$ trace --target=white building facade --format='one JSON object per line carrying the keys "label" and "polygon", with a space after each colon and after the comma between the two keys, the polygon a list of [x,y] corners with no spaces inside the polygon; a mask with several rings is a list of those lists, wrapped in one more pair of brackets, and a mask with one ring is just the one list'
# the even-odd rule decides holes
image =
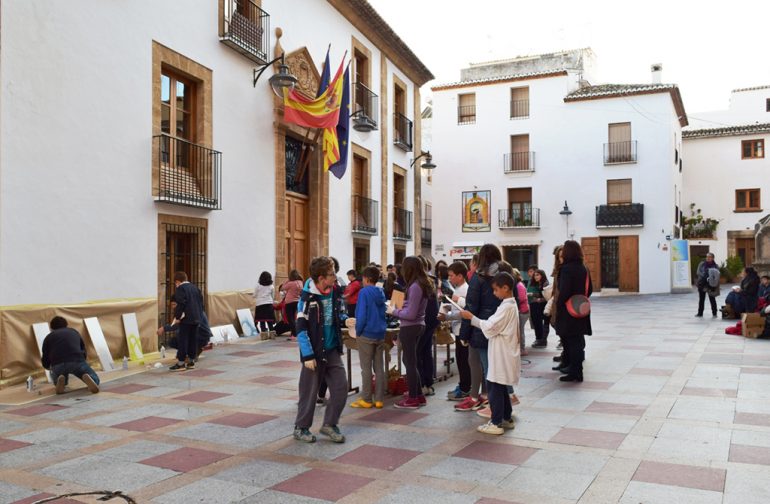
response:
{"label": "white building facade", "polygon": [[597,290],[650,293],[671,291],[670,240],[678,235],[681,177],[679,162],[682,126],[688,123],[677,86],[664,84],[590,86],[594,59],[590,48],[474,65],[462,71],[460,82],[433,87],[432,152],[439,166],[433,176],[433,254],[436,259],[468,259],[484,242],[500,245],[505,259],[521,270],[534,263],[550,274],[553,263],[552,249],[569,238],[581,242]]}
{"label": "white building facade", "polygon": [[[43,305],[105,304],[122,299],[139,313],[142,337],[151,350],[157,346],[145,329],[154,329],[165,316],[174,270],[185,270],[204,291],[213,324],[235,321],[234,309],[242,307],[262,270],[270,272],[281,282],[293,268],[305,275],[312,256],[335,255],[344,270],[373,261],[386,264],[420,249],[420,177],[409,164],[420,149],[420,86],[434,77],[365,0],[210,0],[52,3],[42,0],[9,0],[0,5],[0,277],[0,314],[23,307],[40,321],[51,318]],[[283,121],[283,103],[272,92],[267,80],[278,68],[273,64],[253,86],[254,69],[283,54],[300,91],[311,97],[317,93],[321,68],[329,46],[333,76],[345,53],[351,62],[351,126],[347,172],[341,180],[322,172],[320,135]],[[26,334],[0,334],[1,338],[32,338]],[[14,359],[5,352],[0,369]],[[117,356],[122,343],[109,343]],[[12,366],[5,375],[20,371]]]}
{"label": "white building facade", "polygon": [[692,223],[684,229],[690,240],[691,255],[697,259],[711,250],[719,263],[731,256],[740,257],[744,265],[751,266],[756,259],[755,240],[755,225],[769,213],[765,210],[770,184],[770,161],[766,156],[765,150],[770,138],[770,86],[735,89],[731,94],[728,110],[699,113],[691,126],[683,132],[684,188],[683,198],[685,217],[701,217],[702,222],[710,221],[712,225]]}

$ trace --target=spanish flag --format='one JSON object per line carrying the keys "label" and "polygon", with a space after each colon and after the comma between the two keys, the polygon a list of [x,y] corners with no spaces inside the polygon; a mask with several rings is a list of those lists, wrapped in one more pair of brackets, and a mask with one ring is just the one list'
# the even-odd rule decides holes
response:
{"label": "spanish flag", "polygon": [[[344,57],[338,70],[328,87],[316,99],[308,99],[295,90],[284,90],[284,121],[311,128],[331,128],[334,132],[335,141],[336,145],[336,133],[335,129],[338,122],[343,86],[342,73],[344,61]],[[326,148],[326,133],[324,133],[324,148]],[[324,158],[324,167],[329,168]]]}

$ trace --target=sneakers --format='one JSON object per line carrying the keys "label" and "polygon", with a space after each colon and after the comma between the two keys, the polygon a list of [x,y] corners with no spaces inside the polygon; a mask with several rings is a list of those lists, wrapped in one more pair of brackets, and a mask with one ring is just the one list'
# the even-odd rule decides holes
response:
{"label": "sneakers", "polygon": [[520,351],[520,356],[528,356],[529,354],[525,347]]}
{"label": "sneakers", "polygon": [[520,404],[520,401],[516,395],[517,394],[512,394],[510,398],[511,398],[511,405],[514,406]]}
{"label": "sneakers", "polygon": [[327,425],[323,425],[319,432],[324,435],[329,437],[332,442],[337,443],[345,443],[345,436],[341,434],[339,428],[335,425],[331,426]]}
{"label": "sneakers", "polygon": [[394,403],[394,407],[398,409],[412,409],[417,410],[420,406],[420,402],[418,398],[406,398]]}
{"label": "sneakers", "polygon": [[373,404],[364,400],[360,398],[349,405],[351,406],[349,407],[356,408],[361,408],[368,409],[372,408]]}
{"label": "sneakers", "polygon": [[293,434],[294,439],[300,441],[307,443],[313,443],[316,441],[316,437],[306,428],[301,428],[295,427]]}
{"label": "sneakers", "polygon": [[422,392],[424,396],[431,396],[435,395],[435,391],[433,387],[431,386],[423,386],[422,388]]}
{"label": "sneakers", "polygon": [[419,407],[423,407],[427,405],[427,400],[424,394],[417,397],[417,398],[419,405]]}
{"label": "sneakers", "polygon": [[374,406],[378,409],[382,409],[384,405],[383,402],[379,401],[375,401]]}
{"label": "sneakers", "polygon": [[468,396],[458,404],[454,406],[455,411],[465,412],[468,411],[474,411],[474,409],[479,409],[480,405],[481,405],[481,401]]}
{"label": "sneakers", "polygon": [[487,398],[483,396],[480,396],[479,403],[472,409],[475,411],[489,406],[489,402]]}
{"label": "sneakers", "polygon": [[196,362],[192,361],[185,364],[185,368],[188,370],[195,369],[195,363]]}
{"label": "sneakers", "polygon": [[326,400],[325,397],[318,397],[316,400],[316,404],[319,405],[324,405]]}
{"label": "sneakers", "polygon": [[477,431],[484,434],[501,435],[505,432],[503,428],[494,424],[491,421],[487,423],[477,427]]}
{"label": "sneakers", "polygon": [[469,394],[461,390],[459,384],[455,389],[447,393],[447,400],[452,401],[462,401],[469,396]]}
{"label": "sneakers", "polygon": [[56,394],[63,394],[65,391],[65,387],[66,383],[65,376],[61,375],[59,376],[58,376],[56,381],[55,388]]}
{"label": "sneakers", "polygon": [[[99,387],[90,375],[84,374],[81,379],[86,385],[89,391],[94,394],[99,392]],[[58,388],[58,379],[57,381],[57,390]]]}
{"label": "sneakers", "polygon": [[545,340],[536,340],[531,346],[531,347],[536,349],[545,348],[547,347],[547,341]]}
{"label": "sneakers", "polygon": [[170,367],[169,366],[169,370],[173,372],[179,371],[183,371],[187,369],[185,364],[183,363],[177,363]]}
{"label": "sneakers", "polygon": [[486,407],[476,411],[477,415],[482,417],[485,418],[491,418],[492,413],[490,407]]}
{"label": "sneakers", "polygon": [[505,429],[511,429],[511,430],[515,428],[515,423],[513,418],[512,418],[508,420],[503,420],[503,421],[500,426],[501,427]]}

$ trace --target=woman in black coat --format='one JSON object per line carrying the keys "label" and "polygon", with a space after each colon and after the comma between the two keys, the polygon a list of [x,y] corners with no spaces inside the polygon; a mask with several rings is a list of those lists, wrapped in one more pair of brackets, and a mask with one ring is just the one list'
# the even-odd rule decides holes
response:
{"label": "woman in black coat", "polygon": [[567,302],[571,296],[578,294],[586,295],[586,280],[588,280],[588,297],[592,292],[592,286],[589,273],[583,262],[583,252],[577,241],[567,240],[562,248],[563,262],[558,277],[558,292],[555,327],[557,333],[562,339],[569,366],[560,369],[566,376],[560,377],[560,381],[583,381],[583,363],[585,356],[585,336],[592,334],[590,314],[584,318],[576,318],[571,316],[566,306]]}

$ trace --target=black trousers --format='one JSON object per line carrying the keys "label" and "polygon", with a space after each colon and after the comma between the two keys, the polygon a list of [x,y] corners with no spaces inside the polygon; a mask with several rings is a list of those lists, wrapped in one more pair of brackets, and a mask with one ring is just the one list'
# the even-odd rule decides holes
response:
{"label": "black trousers", "polygon": [[585,358],[585,335],[567,335],[562,337],[564,352],[566,355],[568,363],[568,376],[583,377],[583,362]]}
{"label": "black trousers", "polygon": [[544,313],[545,303],[539,302],[532,302],[530,305],[530,315],[537,341],[545,340],[547,337],[547,333],[544,334]]}
{"label": "black trousers", "polygon": [[399,332],[399,339],[401,343],[402,351],[402,358],[406,373],[410,398],[416,398],[422,395],[420,375],[417,363],[418,358],[417,349],[421,338],[425,330],[425,325],[416,325],[412,326],[401,326]]}
{"label": "black trousers", "polygon": [[[705,298],[707,294],[706,292],[699,289],[698,293],[699,293],[698,315],[703,315],[705,302]],[[717,305],[716,300],[714,296],[709,295],[709,300],[712,312],[712,316],[717,314]]]}
{"label": "black trousers", "polygon": [[469,393],[471,385],[471,372],[468,357],[468,347],[461,344],[457,338],[455,338],[455,361],[457,366],[459,378],[459,386],[461,391],[465,393]]}
{"label": "black trousers", "polygon": [[425,330],[418,340],[417,349],[417,366],[422,386],[431,387],[434,382],[433,340],[436,327]]}

